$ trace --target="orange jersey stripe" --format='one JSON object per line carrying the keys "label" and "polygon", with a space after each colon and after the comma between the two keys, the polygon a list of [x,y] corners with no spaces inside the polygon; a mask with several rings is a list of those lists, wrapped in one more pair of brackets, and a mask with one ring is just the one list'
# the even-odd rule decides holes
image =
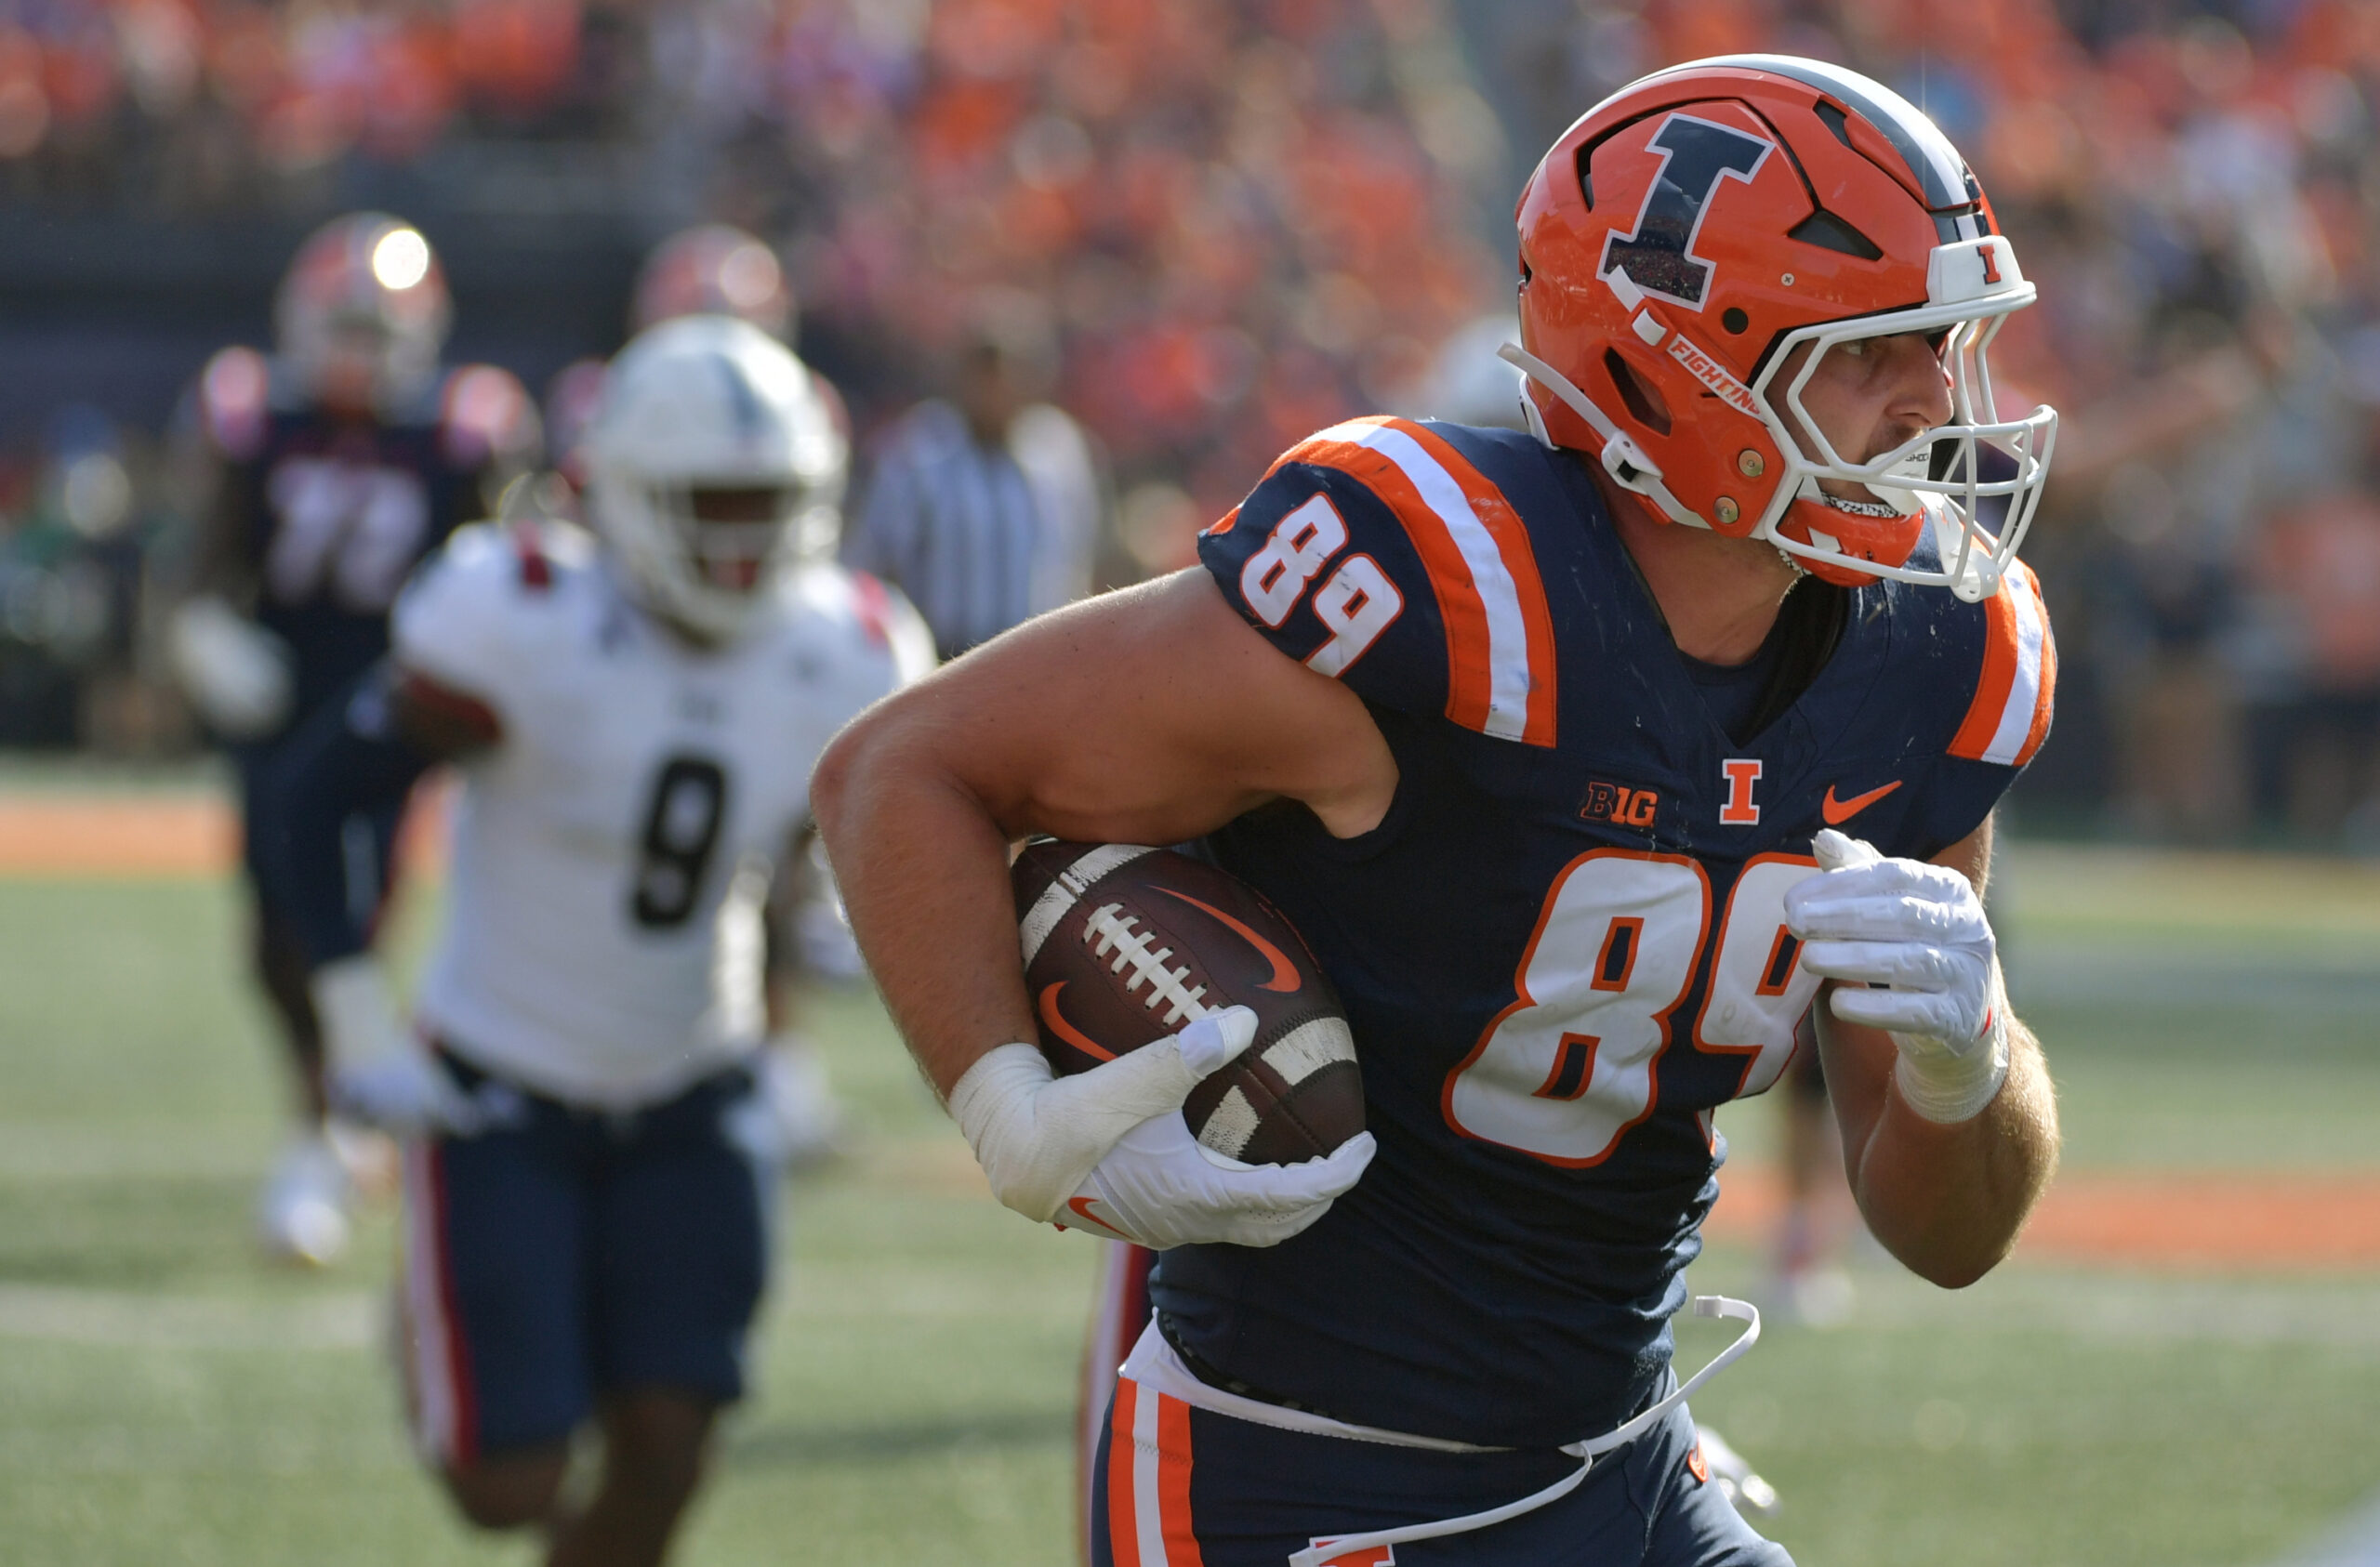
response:
{"label": "orange jersey stripe", "polygon": [[1512,579],[1522,618],[1529,684],[1524,743],[1545,746],[1553,745],[1555,724],[1555,654],[1550,611],[1525,523],[1500,489],[1443,438],[1410,421],[1395,419],[1385,422],[1408,434],[1437,461],[1461,487],[1475,517],[1495,542],[1499,557]]}
{"label": "orange jersey stripe", "polygon": [[1144,1567],[1139,1548],[1138,1524],[1134,1501],[1135,1450],[1133,1427],[1138,1400],[1145,1394],[1130,1378],[1117,1378],[1110,1424],[1106,1481],[1110,1549],[1115,1567]]}
{"label": "orange jersey stripe", "polygon": [[2009,601],[2010,585],[2004,578],[1997,592],[1986,603],[1986,645],[1984,662],[1978,687],[1964,719],[1948,749],[1951,756],[1980,760],[1996,732],[2015,683],[2018,661],[2018,634],[2015,612]]}

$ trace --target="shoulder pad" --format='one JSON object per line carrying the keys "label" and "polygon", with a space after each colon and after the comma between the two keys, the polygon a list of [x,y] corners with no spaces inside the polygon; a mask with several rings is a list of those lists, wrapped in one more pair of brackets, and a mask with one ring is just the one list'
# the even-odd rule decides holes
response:
{"label": "shoulder pad", "polygon": [[932,636],[922,617],[900,592],[867,573],[830,563],[809,568],[797,579],[796,595],[803,606],[849,628],[865,646],[892,659],[897,685],[910,684],[933,669],[937,662]]}
{"label": "shoulder pad", "polygon": [[2048,733],[2053,718],[2056,656],[2047,613],[2034,573],[2023,562],[2012,560],[1996,594],[1970,612],[1983,617],[1983,642],[1974,694],[1959,728],[1947,749],[1951,757],[2016,768],[2028,765]]}
{"label": "shoulder pad", "polygon": [[210,358],[201,374],[198,390],[202,423],[208,442],[221,455],[234,462],[251,459],[262,449],[271,413],[271,372],[265,356],[251,349],[235,346],[223,349]]}
{"label": "shoulder pad", "polygon": [[493,365],[472,364],[450,370],[442,388],[439,414],[441,449],[449,463],[459,468],[473,468],[499,459],[518,461],[532,455],[539,439],[539,419],[534,403],[519,378]]}
{"label": "shoulder pad", "polygon": [[[1557,686],[1552,617],[1527,524],[1498,484],[1438,432],[1416,421],[1374,415],[1330,427],[1286,452],[1246,502],[1202,535],[1200,553],[1228,596],[1273,640],[1319,672],[1343,678],[1380,642],[1403,638],[1408,669],[1426,652],[1411,642],[1425,633],[1410,626],[1393,633],[1407,605],[1426,600],[1441,646],[1427,656],[1443,662],[1443,712],[1449,720],[1477,732],[1543,747],[1554,744]],[[1416,679],[1402,690],[1364,691],[1368,697],[1409,709],[1422,693]]]}
{"label": "shoulder pad", "polygon": [[562,589],[589,565],[592,556],[584,533],[567,525],[524,520],[508,523],[478,522],[459,529],[418,567],[391,611],[391,640],[402,665],[471,694],[498,701],[538,659],[531,639],[543,634],[535,628],[554,623],[542,607],[562,599]]}

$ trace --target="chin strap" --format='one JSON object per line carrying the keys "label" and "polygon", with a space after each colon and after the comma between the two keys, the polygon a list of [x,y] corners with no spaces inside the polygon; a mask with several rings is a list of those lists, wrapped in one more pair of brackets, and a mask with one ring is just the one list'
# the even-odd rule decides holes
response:
{"label": "chin strap", "polygon": [[1540,1508],[1569,1494],[1584,1481],[1600,1456],[1633,1440],[1752,1348],[1760,1336],[1760,1312],[1752,1304],[1725,1297],[1702,1296],[1691,1299],[1690,1311],[1696,1317],[1734,1319],[1748,1324],[1742,1333],[1695,1375],[1649,1407],[1606,1435],[1563,1446],[1559,1451],[1582,1460],[1580,1467],[1555,1482],[1514,1503],[1449,1520],[1357,1534],[1319,1542],[1289,1557],[1289,1567],[1326,1567],[1338,1560],[1395,1545],[1478,1531]]}
{"label": "chin strap", "polygon": [[[1498,349],[1499,356],[1554,394],[1596,431],[1604,441],[1600,456],[1603,467],[1622,488],[1647,497],[1672,520],[1688,526],[1708,529],[1710,523],[1682,504],[1663,482],[1661,470],[1647,457],[1641,446],[1560,372],[1515,345],[1506,343]],[[1533,432],[1546,444],[1553,445],[1532,403],[1524,396]]]}

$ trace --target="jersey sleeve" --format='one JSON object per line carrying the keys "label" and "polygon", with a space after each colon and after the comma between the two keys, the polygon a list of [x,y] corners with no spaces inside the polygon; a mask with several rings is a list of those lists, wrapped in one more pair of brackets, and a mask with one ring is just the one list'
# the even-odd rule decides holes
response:
{"label": "jersey sleeve", "polygon": [[401,669],[487,704],[501,719],[515,711],[538,660],[533,643],[536,626],[553,594],[557,567],[549,532],[527,523],[505,526],[483,522],[463,527],[421,564],[395,603],[390,619],[392,656]]}
{"label": "jersey sleeve", "polygon": [[1544,589],[1523,520],[1494,482],[1428,426],[1398,418],[1367,418],[1328,428],[1286,454],[1239,507],[1199,537],[1200,559],[1233,608],[1283,653],[1343,682],[1372,704],[1421,717],[1437,715],[1478,733],[1550,748],[1555,742],[1554,643]]}
{"label": "jersey sleeve", "polygon": [[1960,841],[1978,827],[2045,742],[2053,721],[2057,659],[2048,612],[2031,569],[2013,561],[1994,596],[1966,612],[1980,633],[1961,662],[1957,727],[1949,738],[1924,814],[1925,836],[1945,846]]}
{"label": "jersey sleeve", "polygon": [[412,744],[391,719],[389,670],[376,665],[337,699],[323,704],[284,743],[258,785],[266,793],[261,819],[277,825],[256,849],[259,876],[312,968],[348,957],[371,947],[377,924],[377,889],[354,885],[360,872],[349,849],[349,826],[358,816],[399,808],[416,782],[438,759]]}
{"label": "jersey sleeve", "polygon": [[844,720],[878,699],[931,673],[937,662],[932,638],[923,619],[902,594],[867,573],[842,566],[820,565],[806,570],[796,580],[793,590],[826,657],[826,686]]}
{"label": "jersey sleeve", "polygon": [[500,367],[474,363],[450,371],[441,390],[439,436],[442,455],[453,468],[466,473],[492,469],[507,475],[533,464],[542,443],[542,425],[536,403],[518,378]]}

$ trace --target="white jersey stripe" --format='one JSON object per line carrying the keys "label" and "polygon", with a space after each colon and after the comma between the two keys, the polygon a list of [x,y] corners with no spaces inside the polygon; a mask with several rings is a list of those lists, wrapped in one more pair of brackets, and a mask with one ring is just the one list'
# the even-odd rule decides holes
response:
{"label": "white jersey stripe", "polygon": [[1494,538],[1477,516],[1462,488],[1421,444],[1392,426],[1355,423],[1327,433],[1346,437],[1389,458],[1404,474],[1448,531],[1461,553],[1487,614],[1490,675],[1489,712],[1484,731],[1495,737],[1518,740],[1526,733],[1531,685],[1526,626],[1515,584]]}
{"label": "white jersey stripe", "polygon": [[2031,730],[2041,695],[2045,615],[2030,573],[2018,570],[2008,576],[2009,601],[2015,614],[2018,637],[2017,663],[2008,697],[1991,741],[1983,753],[1984,761],[2012,767],[2021,753]]}
{"label": "white jersey stripe", "polygon": [[1133,1402],[1133,1513],[1140,1567],[1169,1567],[1161,1507],[1160,1469],[1162,1461],[1159,1420],[1163,1395],[1144,1388],[1135,1388]]}
{"label": "white jersey stripe", "polygon": [[[1083,1369],[1083,1392],[1079,1407],[1078,1464],[1083,1481],[1083,1540],[1091,1538],[1106,1499],[1105,1477],[1093,1467],[1100,1438],[1112,1417],[1112,1402],[1118,1395],[1117,1372],[1145,1324],[1145,1311],[1135,1318],[1130,1310],[1135,1300],[1144,1302],[1149,1253],[1123,1242],[1096,1242],[1103,1249],[1094,1294],[1094,1310]],[[1110,1453],[1111,1464],[1120,1455]]]}
{"label": "white jersey stripe", "polygon": [[408,1142],[403,1153],[405,1253],[404,1278],[406,1336],[400,1352],[408,1355],[417,1446],[428,1460],[442,1465],[456,1457],[456,1401],[449,1338],[455,1327],[445,1320],[436,1182],[429,1167],[432,1149],[421,1142]]}

